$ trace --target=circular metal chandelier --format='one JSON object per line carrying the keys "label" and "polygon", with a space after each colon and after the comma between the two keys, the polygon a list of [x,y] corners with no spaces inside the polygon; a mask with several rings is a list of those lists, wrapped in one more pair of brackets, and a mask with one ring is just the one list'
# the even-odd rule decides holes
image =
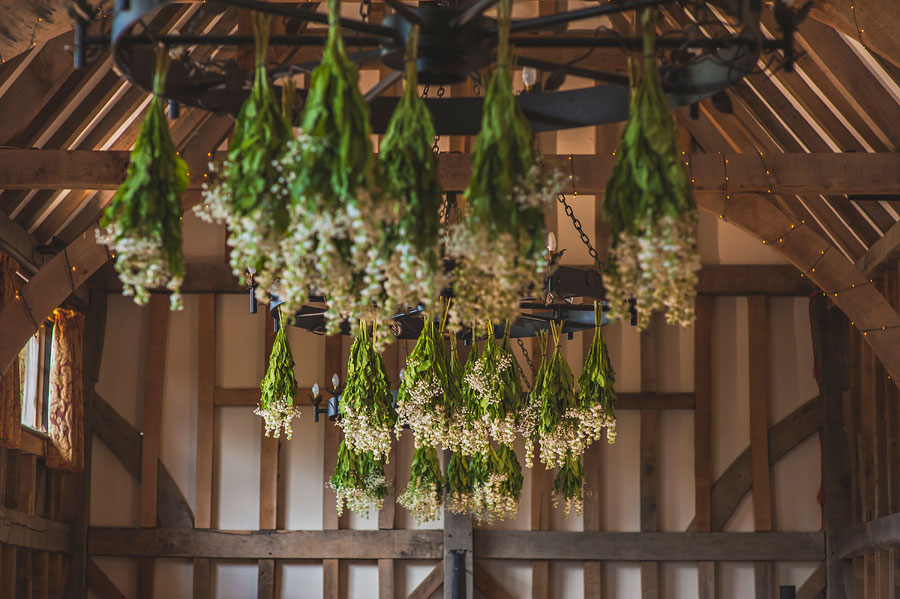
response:
{"label": "circular metal chandelier", "polygon": [[[383,0],[391,12],[378,24],[365,19],[341,18],[346,47],[360,50],[350,57],[360,65],[379,64],[391,71],[366,94],[370,107],[373,133],[383,133],[398,99],[380,95],[401,78],[406,40],[414,24],[420,26],[418,72],[421,84],[444,85],[471,79],[476,86],[481,83],[481,72],[495,63],[496,21],[484,15],[498,0],[451,0],[414,6],[398,0]],[[530,55],[517,57],[517,64],[551,74],[541,91],[523,92],[518,99],[535,132],[618,122],[627,119],[629,100],[628,77],[620,72],[610,72],[578,66],[579,58],[564,63],[541,59],[541,54],[556,50],[584,51],[582,59],[598,48],[640,49],[641,40],[601,27],[585,35],[534,35],[547,30],[559,31],[572,23],[665,4],[688,4],[699,11],[707,11],[706,0],[618,0],[592,7],[525,19],[514,19],[511,25],[511,44]],[[152,30],[151,20],[171,0],[117,0],[111,34],[114,62],[119,71],[132,82],[148,90],[152,87],[155,47],[160,44],[179,49],[180,59],[172,63],[164,94],[175,103],[236,115],[249,91],[253,69],[241,69],[233,51],[224,61],[209,61],[209,47],[236,48],[253,45],[253,36],[167,33]],[[788,16],[779,19],[781,39],[766,39],[759,26],[760,0],[716,0],[714,8],[730,19],[730,27],[700,21],[685,30],[666,33],[657,40],[664,86],[671,107],[690,105],[727,88],[755,69],[762,54],[780,51],[784,68],[791,69],[794,56],[792,36],[796,23]],[[427,99],[438,135],[475,135],[479,131],[483,99],[478,97]],[[288,30],[302,31],[306,22],[327,23],[327,15],[315,12],[318,3],[293,4],[258,0],[209,0],[203,10],[251,9],[282,17]],[[272,35],[271,46],[322,47],[325,35],[303,33],[295,35]],[[269,70],[273,79],[313,70],[319,62],[289,62]],[[75,61],[84,63],[85,47],[106,41],[85,36],[85,22],[76,26]],[[556,91],[566,74],[596,81],[601,85]],[[792,11],[775,11],[789,16]]]}

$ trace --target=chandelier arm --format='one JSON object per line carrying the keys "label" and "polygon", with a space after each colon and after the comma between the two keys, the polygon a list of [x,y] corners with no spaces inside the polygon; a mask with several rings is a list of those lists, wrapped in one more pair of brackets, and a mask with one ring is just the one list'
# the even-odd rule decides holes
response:
{"label": "chandelier arm", "polygon": [[[266,2],[259,0],[216,0],[217,2],[228,5],[256,10],[261,12],[324,24],[328,24],[328,15],[308,11],[296,8],[288,4]],[[364,33],[392,39],[398,42],[403,42],[398,32],[391,28],[347,18],[340,18],[339,23],[341,27]]]}
{"label": "chandelier arm", "polygon": [[[671,2],[674,0],[628,0],[623,2],[613,3],[571,11],[567,11],[541,17],[537,17],[529,19],[513,20],[510,27],[511,33],[547,28],[573,21],[633,10],[639,10],[644,8],[656,6]],[[497,35],[497,28],[495,26],[485,29],[485,35]]]}
{"label": "chandelier arm", "polygon": [[395,70],[390,73],[373,86],[363,95],[366,102],[370,102],[381,95],[394,84],[402,78],[402,72]]}
{"label": "chandelier arm", "polygon": [[481,14],[496,4],[500,0],[477,0],[460,15],[451,21],[450,26],[452,28],[459,28],[465,25],[475,17]]}
{"label": "chandelier arm", "polygon": [[628,85],[628,76],[614,74],[578,67],[573,65],[556,63],[525,57],[519,56],[516,61],[518,65],[523,66],[531,67],[545,71],[560,71],[570,75],[576,76],[603,82]]}
{"label": "chandelier arm", "polygon": [[[321,63],[321,59],[302,63],[284,66],[269,70],[269,75],[274,79],[291,74],[306,73],[310,73]],[[381,58],[381,50],[377,48],[376,49],[350,54],[349,57],[351,61],[357,64],[363,64]]]}

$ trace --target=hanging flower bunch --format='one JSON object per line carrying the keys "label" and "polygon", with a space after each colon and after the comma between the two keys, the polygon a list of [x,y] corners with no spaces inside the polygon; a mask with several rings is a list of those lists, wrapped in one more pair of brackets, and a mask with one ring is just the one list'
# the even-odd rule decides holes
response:
{"label": "hanging flower bunch", "polygon": [[520,464],[511,446],[501,443],[496,451],[491,446],[486,453],[473,455],[469,466],[473,482],[473,496],[470,510],[477,522],[489,524],[516,517],[523,483]]}
{"label": "hanging flower bunch", "polygon": [[534,444],[539,441],[538,429],[541,421],[541,394],[543,387],[543,382],[548,364],[546,355],[547,345],[547,331],[538,331],[537,336],[541,346],[541,360],[535,375],[531,389],[527,395],[526,402],[520,411],[517,425],[518,430],[525,440],[525,465],[529,468],[533,467]]}
{"label": "hanging flower bunch", "polygon": [[451,374],[451,358],[447,354],[442,333],[434,323],[434,319],[426,316],[423,324],[423,328],[412,351],[407,358],[403,379],[399,387],[397,405],[398,427],[409,426],[413,433],[416,447],[446,445],[447,437],[447,406],[454,402],[453,396],[457,386],[457,381],[453,380]]}
{"label": "hanging flower bunch", "polygon": [[181,195],[188,185],[187,165],[177,153],[171,138],[164,110],[163,94],[170,61],[168,53],[160,49],[157,53],[153,85],[153,96],[133,149],[125,180],[116,193],[110,205],[106,210],[97,233],[97,241],[116,253],[115,268],[123,285],[123,295],[133,295],[136,304],[143,305],[149,300],[149,288],[164,287],[172,291],[170,302],[171,309],[182,309],[180,289],[183,277],[182,230],[182,212]]}
{"label": "hanging flower bunch", "polygon": [[[359,89],[357,66],[349,59],[341,36],[339,0],[329,0],[329,29],[321,62],[311,75],[310,88],[302,120],[302,130],[306,137],[284,160],[283,175],[291,190],[290,227],[281,242],[281,252],[285,260],[283,295],[288,307],[294,308],[307,299],[307,285],[314,280],[326,299],[327,330],[334,335],[343,321],[363,319],[384,328],[395,310],[385,295],[383,281],[389,255],[383,250],[385,227],[392,219],[392,204],[373,197],[375,178],[368,107]],[[380,335],[376,343],[385,344],[387,335]]]}
{"label": "hanging flower bunch", "polygon": [[339,407],[340,415],[339,424],[343,430],[345,437],[344,442],[352,449],[359,452],[372,452],[375,458],[387,461],[391,446],[391,434],[396,422],[390,381],[385,372],[383,359],[375,349],[374,337],[375,331],[370,334],[369,324],[361,322],[351,348],[348,365],[346,386],[340,397]]}
{"label": "hanging flower bunch", "polygon": [[511,82],[512,53],[509,41],[511,0],[502,0],[498,10],[498,67],[491,77],[485,97],[481,128],[473,154],[473,174],[465,194],[467,201],[465,218],[450,231],[447,253],[458,262],[453,285],[456,299],[451,319],[457,326],[477,320],[512,321],[519,315],[519,301],[534,286],[540,284],[545,264],[543,242],[546,237],[542,204],[555,197],[560,185],[559,177],[544,175],[533,143],[530,125],[513,94]]}
{"label": "hanging flower bunch", "polygon": [[469,466],[469,458],[458,452],[453,452],[447,464],[445,476],[445,482],[444,497],[446,508],[454,514],[463,514],[469,511],[474,503],[475,488],[472,473]]}
{"label": "hanging flower bunch", "polygon": [[421,446],[416,448],[413,458],[409,482],[405,491],[396,500],[414,516],[418,524],[429,521],[437,520],[440,516],[444,483],[436,449],[432,446]]}
{"label": "hanging flower bunch", "polygon": [[577,515],[581,515],[583,510],[584,486],[584,478],[583,457],[581,453],[570,453],[566,454],[564,459],[560,464],[554,482],[552,493],[552,503],[554,508],[558,508],[560,499],[565,501],[563,512],[564,517],[568,517],[573,508]]}
{"label": "hanging flower bunch", "polygon": [[647,326],[652,310],[666,310],[667,323],[690,325],[694,317],[693,301],[700,262],[695,239],[696,207],[689,181],[683,168],[674,121],[669,109],[655,60],[655,9],[645,9],[642,15],[644,58],[643,72],[637,84],[633,86],[629,118],[616,154],[616,165],[607,186],[603,207],[604,217],[611,229],[611,247],[604,281],[612,318],[627,315],[629,298],[636,298],[638,307],[638,328],[642,330]]}
{"label": "hanging flower bunch", "polygon": [[370,451],[354,451],[344,440],[338,450],[335,470],[327,485],[335,492],[337,499],[337,510],[338,516],[342,515],[345,503],[350,510],[368,518],[370,509],[380,510],[389,489],[384,470],[384,462],[376,458]]}
{"label": "hanging flower bunch", "polygon": [[421,303],[426,307],[433,305],[448,280],[441,255],[441,233],[440,212],[442,193],[438,173],[438,159],[431,146],[435,133],[430,112],[417,92],[418,82],[416,65],[418,30],[416,25],[407,40],[406,73],[406,86],[394,111],[379,149],[378,174],[385,198],[394,201],[397,221],[389,230],[386,246],[391,252],[385,272],[385,291],[392,307],[401,309]]}
{"label": "hanging flower bunch", "polygon": [[553,322],[551,327],[555,348],[543,374],[539,393],[540,407],[540,419],[537,426],[537,437],[540,444],[540,459],[548,467],[562,467],[568,453],[580,455],[584,449],[585,445],[582,435],[579,406],[574,387],[575,380],[570,368],[560,351],[560,338],[562,323]]}
{"label": "hanging flower bunch", "polygon": [[614,387],[615,375],[602,331],[602,310],[598,302],[594,302],[595,320],[596,325],[591,346],[585,360],[583,371],[578,380],[582,428],[582,435],[586,444],[600,439],[603,433],[605,427],[609,444],[615,443],[616,433],[616,420],[615,413],[616,393]]}
{"label": "hanging flower bunch", "polygon": [[278,330],[271,350],[267,372],[260,384],[261,400],[254,413],[264,418],[265,426],[265,435],[279,438],[282,428],[288,440],[292,439],[292,419],[300,416],[300,410],[294,405],[298,386],[293,370],[294,362],[284,326],[281,326]]}
{"label": "hanging flower bunch", "polygon": [[265,62],[269,39],[270,17],[255,11],[252,16],[255,41],[256,66],[252,89],[237,118],[226,160],[220,166],[210,165],[213,182],[203,187],[204,202],[193,209],[202,220],[227,224],[231,266],[234,274],[242,278],[249,272],[253,272],[257,296],[263,301],[281,274],[284,263],[279,245],[288,225],[289,190],[286,181],[276,167],[279,158],[292,134],[289,121],[283,114],[268,77]]}
{"label": "hanging flower bunch", "polygon": [[509,349],[508,340],[502,346],[496,339],[492,323],[487,321],[487,340],[472,369],[466,373],[465,380],[478,400],[491,437],[499,443],[512,443],[515,437],[516,427],[516,419],[520,405],[520,380],[514,364],[515,358]]}
{"label": "hanging flower bunch", "polygon": [[[458,350],[455,344],[451,346],[450,375],[451,391],[446,408],[447,414],[447,432],[443,447],[470,456],[488,451],[490,440],[490,427],[476,391],[466,382],[467,378],[474,375],[479,356],[477,345],[473,342],[464,367],[460,364]],[[473,326],[472,337],[476,339],[477,331]]]}

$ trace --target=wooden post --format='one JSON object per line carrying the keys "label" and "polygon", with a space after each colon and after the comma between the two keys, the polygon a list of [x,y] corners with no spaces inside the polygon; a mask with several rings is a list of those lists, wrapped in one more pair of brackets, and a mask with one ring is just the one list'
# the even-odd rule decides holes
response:
{"label": "wooden post", "polygon": [[[583,528],[585,532],[599,532],[602,528],[603,495],[604,491],[602,465],[603,446],[606,442],[606,435],[589,446],[584,453],[583,462],[585,474],[585,492],[583,510]],[[583,571],[584,599],[601,599],[603,595],[603,563],[595,561],[585,561]],[[583,355],[587,356],[593,339],[594,330],[588,330],[583,333]]]}
{"label": "wooden post", "polygon": [[[214,440],[214,422],[215,410],[214,406],[216,351],[216,294],[204,294],[198,296],[197,361],[198,393],[197,400],[196,495],[194,511],[195,515],[195,529],[211,529]],[[193,563],[193,599],[210,599],[210,560],[206,558],[194,558]]]}
{"label": "wooden post", "polygon": [[[712,398],[711,381],[711,337],[713,306],[713,298],[709,296],[697,296],[695,303],[696,319],[694,324],[695,350],[694,364],[695,396],[694,426],[695,520],[695,531],[700,532],[708,532],[712,531],[711,496],[712,466],[711,453],[711,402]],[[715,599],[715,562],[698,562],[698,599]]]}
{"label": "wooden post", "polygon": [[[660,480],[658,464],[659,432],[658,409],[640,409],[640,532],[657,532],[659,528],[659,514],[658,509]],[[659,333],[662,322],[660,313],[652,314],[649,326],[640,336],[641,372],[641,391],[647,393],[658,392],[658,347]],[[641,599],[656,599],[659,595],[659,562],[641,562]]]}
{"label": "wooden post", "polygon": [[[386,530],[392,530],[395,525],[396,508],[395,493],[399,483],[396,476],[397,446],[395,441],[391,448],[389,461],[385,466],[385,473],[390,489],[389,493],[385,498],[383,508],[379,511],[378,518],[379,529]],[[394,559],[383,558],[378,560],[378,593],[379,599],[394,599]],[[395,341],[386,347],[383,357],[386,373],[390,380],[393,389],[399,389],[399,374],[400,367],[399,342]]]}
{"label": "wooden post", "polygon": [[[275,530],[277,526],[278,472],[280,440],[274,437],[265,435],[265,425],[261,421],[260,426],[263,433],[261,438],[259,495],[260,499],[259,516],[259,530]],[[258,560],[258,599],[274,599],[275,591],[275,560],[267,559]],[[265,322],[265,367],[267,368],[275,338],[274,319],[270,311],[266,309]]]}
{"label": "wooden post", "polygon": [[836,308],[828,309],[826,297],[819,296],[813,299],[811,320],[814,346],[820,378],[823,415],[822,441],[821,445],[823,488],[825,498],[823,514],[826,543],[826,599],[850,597],[853,592],[853,569],[850,560],[841,560],[836,557],[834,542],[837,533],[852,524],[851,502],[846,490],[850,477],[850,457],[848,449],[848,431],[844,429],[842,375],[843,369],[841,348],[846,342],[846,320]]}
{"label": "wooden post", "polygon": [[[464,598],[469,599],[474,599],[474,582],[473,575],[474,569],[472,516],[468,514],[460,515],[453,513],[444,508],[443,555],[443,599],[454,599],[453,590],[455,566],[456,562],[453,556],[459,552],[463,552],[463,562],[465,570],[464,579]],[[444,456],[449,461],[449,451]]]}
{"label": "wooden post", "polygon": [[[157,526],[157,495],[162,411],[169,302],[168,296],[163,294],[151,294],[149,305],[148,340],[145,371],[145,384],[143,402],[143,425],[141,466],[140,526],[150,528]],[[139,562],[138,581],[138,599],[151,599],[153,595],[153,558],[141,558]]]}
{"label": "wooden post", "polygon": [[[333,472],[336,462],[337,451],[340,444],[340,429],[336,424],[325,421],[324,426],[324,475],[326,482]],[[325,379],[329,385],[333,373],[340,373],[342,368],[342,341],[340,336],[330,336],[326,338],[325,359]],[[323,595],[325,599],[339,599],[340,595],[339,563],[337,559],[323,559],[322,563],[323,567]],[[323,489],[323,530],[336,530],[341,527],[336,508],[336,497],[333,491],[325,485]]]}
{"label": "wooden post", "polygon": [[[765,296],[751,296],[748,300],[749,372],[750,430],[751,465],[753,484],[753,494],[754,530],[760,532],[768,532],[773,530],[771,480],[768,450],[768,394],[769,374],[768,363],[767,308]],[[756,595],[757,599],[771,599],[773,591],[772,563],[756,562],[754,567]]]}

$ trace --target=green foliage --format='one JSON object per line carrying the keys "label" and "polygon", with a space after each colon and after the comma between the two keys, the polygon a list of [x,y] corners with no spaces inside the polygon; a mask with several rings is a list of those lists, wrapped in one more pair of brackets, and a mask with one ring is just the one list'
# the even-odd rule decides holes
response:
{"label": "green foliage", "polygon": [[459,514],[467,512],[473,502],[474,482],[469,466],[469,459],[458,452],[453,452],[447,464],[445,478],[445,490],[444,495],[446,508],[455,513]]}
{"label": "green foliage", "polygon": [[298,387],[294,372],[294,361],[285,330],[285,326],[281,326],[277,332],[269,359],[268,371],[260,384],[261,396],[260,403],[255,412],[265,418],[265,433],[267,437],[273,432],[275,438],[279,438],[282,427],[288,440],[292,438],[291,420],[300,414],[294,403]]}
{"label": "green foliage", "polygon": [[581,515],[583,507],[584,487],[584,477],[583,458],[581,454],[570,454],[566,455],[564,463],[560,465],[555,478],[552,493],[552,500],[554,507],[558,507],[559,499],[565,500],[564,515],[567,518],[573,507],[577,515]]}
{"label": "green foliage", "polygon": [[596,325],[592,342],[585,360],[583,371],[578,380],[580,409],[586,416],[586,421],[592,425],[584,432],[592,440],[599,439],[603,426],[608,427],[608,440],[611,444],[615,439],[615,413],[616,393],[614,388],[615,374],[602,331],[602,310],[599,303],[595,301],[594,305]]}
{"label": "green foliage", "polygon": [[403,494],[396,500],[413,514],[418,523],[439,519],[444,483],[442,473],[436,450],[433,446],[425,446],[416,448],[413,458],[409,483]]}
{"label": "green foliage", "polygon": [[328,486],[333,489],[337,497],[337,512],[339,516],[343,513],[344,504],[353,511],[367,517],[370,507],[380,511],[389,489],[384,470],[384,462],[376,458],[371,452],[365,451],[360,452],[354,451],[344,440],[338,450],[335,470],[329,481]]}
{"label": "green foliage", "polygon": [[165,102],[163,95],[170,59],[166,51],[161,50],[157,53],[153,87],[153,95],[132,152],[125,180],[115,194],[100,223],[102,230],[97,239],[118,253],[115,267],[123,283],[126,295],[134,294],[136,303],[143,305],[149,299],[148,288],[164,286],[174,291],[172,298],[172,309],[180,308],[180,287],[183,276],[181,195],[188,185],[187,165],[177,153],[171,138],[164,108]]}
{"label": "green foliage", "polygon": [[265,62],[269,39],[270,17],[263,14],[254,12],[252,17],[255,40],[255,69],[253,85],[249,96],[242,106],[235,123],[234,131],[228,150],[227,186],[234,211],[237,215],[254,215],[261,212],[271,218],[276,230],[283,232],[288,224],[287,202],[282,194],[275,194],[270,191],[279,176],[274,162],[283,149],[285,141],[291,137],[290,124],[285,118],[268,77]]}
{"label": "green foliage", "polygon": [[633,88],[629,117],[616,153],[616,165],[608,182],[602,207],[605,220],[610,225],[612,245],[619,243],[619,234],[624,231],[634,235],[640,235],[647,225],[664,215],[674,218],[697,208],[682,162],[675,122],[670,112],[655,59],[655,9],[645,9],[641,18],[644,40],[644,64],[642,76]]}
{"label": "green foliage", "polygon": [[575,379],[567,362],[560,352],[559,334],[559,327],[553,330],[555,346],[552,356],[547,363],[546,368],[541,379],[540,395],[541,415],[538,429],[539,433],[551,433],[556,430],[567,411],[578,406],[574,388]]}
{"label": "green foliage", "polygon": [[396,420],[390,381],[385,371],[383,359],[376,351],[371,337],[369,324],[361,322],[351,348],[347,369],[347,379],[345,388],[340,397],[339,409],[341,417],[339,423],[345,432],[345,442],[357,451],[372,451],[379,459],[385,459],[389,456],[391,443],[391,433]]}

